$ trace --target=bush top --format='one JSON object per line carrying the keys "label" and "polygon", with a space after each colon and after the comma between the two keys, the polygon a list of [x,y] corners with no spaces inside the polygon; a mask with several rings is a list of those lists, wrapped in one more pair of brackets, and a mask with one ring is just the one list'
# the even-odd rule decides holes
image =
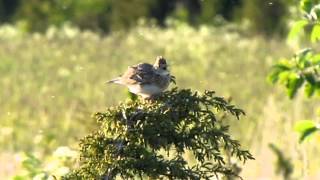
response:
{"label": "bush top", "polygon": [[[92,178],[113,178],[117,176],[121,177],[125,179],[137,177],[143,177],[177,179],[192,179],[209,178],[218,174],[225,175],[237,175],[226,163],[226,153],[239,159],[245,162],[248,159],[253,159],[252,155],[247,151],[241,149],[238,141],[232,139],[228,133],[228,126],[223,125],[217,118],[218,112],[222,112],[230,114],[238,118],[245,113],[244,111],[230,104],[221,97],[217,97],[213,91],[207,91],[202,94],[197,92],[193,92],[189,89],[180,89],[175,88],[164,93],[153,101],[147,101],[140,99],[133,101],[128,101],[107,109],[106,112],[98,112],[93,116],[100,124],[100,128],[96,131],[82,139],[80,144],[81,148],[81,164],[79,168],[66,176],[67,179],[71,177]],[[191,166],[183,156],[186,151],[191,151],[196,161],[196,165]]]}

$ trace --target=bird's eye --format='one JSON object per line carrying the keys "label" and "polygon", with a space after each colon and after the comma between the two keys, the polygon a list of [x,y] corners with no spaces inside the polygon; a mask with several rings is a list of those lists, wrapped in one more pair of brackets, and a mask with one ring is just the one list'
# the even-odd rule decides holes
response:
{"label": "bird's eye", "polygon": [[163,70],[167,70],[167,67],[163,67]]}

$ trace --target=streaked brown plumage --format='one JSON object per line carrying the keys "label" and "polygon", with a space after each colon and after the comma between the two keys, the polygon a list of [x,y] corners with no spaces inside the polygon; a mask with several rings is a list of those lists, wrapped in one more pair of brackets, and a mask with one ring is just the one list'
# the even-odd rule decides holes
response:
{"label": "streaked brown plumage", "polygon": [[171,79],[171,75],[167,69],[167,62],[162,56],[158,56],[154,65],[146,63],[142,63],[132,66],[128,67],[127,71],[119,77],[108,82],[113,83],[124,85],[128,87],[130,92],[141,96],[145,98],[148,98],[154,95],[156,95],[164,91],[169,85]]}

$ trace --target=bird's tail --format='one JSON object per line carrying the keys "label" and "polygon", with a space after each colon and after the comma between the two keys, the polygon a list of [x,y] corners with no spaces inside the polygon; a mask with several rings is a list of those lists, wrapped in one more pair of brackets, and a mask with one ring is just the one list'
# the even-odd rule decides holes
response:
{"label": "bird's tail", "polygon": [[114,83],[119,84],[120,84],[120,78],[119,77],[106,82],[108,84]]}

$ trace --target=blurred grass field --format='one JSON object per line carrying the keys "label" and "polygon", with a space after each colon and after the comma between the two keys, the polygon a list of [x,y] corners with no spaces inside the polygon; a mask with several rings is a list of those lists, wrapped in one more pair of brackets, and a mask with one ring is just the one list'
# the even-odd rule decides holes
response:
{"label": "blurred grass field", "polygon": [[155,27],[138,26],[127,32],[116,32],[108,36],[103,36],[87,31],[80,31],[76,28],[65,26],[60,29],[50,28],[43,34],[34,33],[27,34],[12,26],[1,26],[0,32],[0,166],[4,171],[0,171],[0,177],[5,177],[13,174],[18,167],[13,155],[20,152],[31,152],[44,156],[48,155],[59,146],[69,146],[77,149],[78,139],[84,136],[91,130],[95,128],[96,124],[90,117],[95,111],[102,111],[107,107],[127,99],[126,88],[114,85],[105,85],[106,81],[120,74],[130,65],[143,61],[152,63],[157,55],[162,55],[168,59],[172,73],[177,79],[177,86],[181,88],[190,88],[201,91],[206,89],[215,90],[218,95],[232,98],[232,102],[245,110],[247,115],[239,121],[230,120],[232,133],[235,138],[240,140],[242,144],[253,152],[256,160],[248,163],[243,170],[243,178],[248,179],[267,178],[271,179],[275,178],[274,167],[275,158],[267,144],[272,142],[277,145],[294,160],[295,169],[294,176],[301,178],[315,178],[320,176],[316,169],[320,163],[319,158],[308,157],[306,151],[315,154],[319,152],[314,143],[299,145],[293,129],[294,120],[312,118],[316,119],[313,108],[317,101],[305,100],[303,96],[299,96],[292,102],[285,96],[282,89],[278,89],[267,83],[266,77],[273,62],[282,57],[289,56],[295,51],[282,40],[276,39],[266,39],[262,37],[242,34],[231,26],[222,29],[205,26],[201,26],[197,29],[184,24],[178,24],[166,29]]}

